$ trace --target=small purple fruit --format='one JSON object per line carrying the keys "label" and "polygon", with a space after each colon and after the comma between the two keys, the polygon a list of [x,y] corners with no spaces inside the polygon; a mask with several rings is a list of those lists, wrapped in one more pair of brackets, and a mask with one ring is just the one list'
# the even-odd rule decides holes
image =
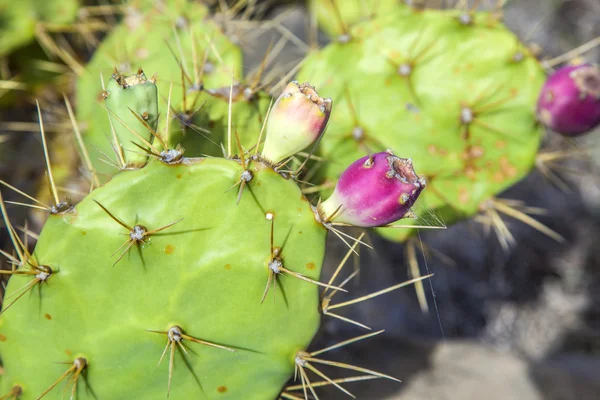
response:
{"label": "small purple fruit", "polygon": [[410,214],[410,209],[426,185],[425,179],[418,177],[413,168],[412,160],[398,157],[387,151],[364,157],[354,162],[342,173],[331,197],[320,205],[320,210],[323,220],[354,225],[361,227],[373,227],[386,225],[398,220]]}
{"label": "small purple fruit", "polygon": [[332,109],[332,99],[320,97],[315,89],[307,83],[300,84],[294,81],[288,84],[273,106],[267,122],[265,143],[263,148],[262,155],[273,163],[277,163],[303,150],[317,141],[324,131]]}
{"label": "small purple fruit", "polygon": [[600,66],[587,64],[563,67],[550,76],[543,87],[538,100],[537,111],[539,120],[550,129],[564,135],[573,136],[581,134],[592,129],[600,123]]}

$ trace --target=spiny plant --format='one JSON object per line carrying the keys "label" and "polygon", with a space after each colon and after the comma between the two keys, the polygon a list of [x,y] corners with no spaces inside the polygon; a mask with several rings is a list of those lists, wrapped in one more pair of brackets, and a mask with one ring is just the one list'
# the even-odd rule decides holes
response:
{"label": "spiny plant", "polygon": [[[55,203],[42,207],[49,214],[32,253],[28,247],[29,230],[22,239],[8,217],[5,203],[0,195],[0,207],[15,252],[2,252],[12,267],[0,273],[11,276],[4,297],[0,323],[0,352],[4,369],[0,389],[5,398],[40,399],[61,389],[73,399],[112,398],[162,399],[166,398],[243,399],[305,398],[329,384],[350,395],[342,384],[371,378],[395,378],[375,371],[331,360],[321,354],[382,333],[376,332],[358,336],[318,351],[308,349],[324,315],[368,328],[333,311],[398,289],[418,280],[405,282],[359,298],[337,303],[332,300],[357,272],[341,280],[344,265],[362,241],[341,231],[339,225],[378,226],[403,217],[424,187],[409,161],[385,151],[351,164],[334,197],[312,206],[296,182],[301,170],[287,170],[291,156],[320,140],[331,111],[331,100],[320,97],[310,85],[291,82],[276,102],[266,123],[265,145],[259,148],[264,131],[256,132],[256,147],[245,152],[229,125],[225,157],[187,158],[171,143],[168,108],[164,130],[155,128],[148,122],[133,136],[148,158],[144,163],[139,154],[121,153],[129,168],[122,170],[76,205],[59,200],[47,151],[48,175]],[[326,235],[330,230],[352,246],[328,282],[320,282]],[[126,96],[118,82],[106,88],[106,98],[116,97],[113,117],[139,105],[139,96]],[[325,366],[357,372],[361,375],[333,380],[320,370]],[[137,75],[121,77],[133,87],[152,92],[152,83]],[[283,387],[295,371],[300,384]],[[115,135],[130,135],[134,127],[123,125],[131,130],[115,130]],[[41,138],[46,150],[46,140],[40,111]],[[152,121],[154,110],[148,109],[149,117],[145,121]],[[150,134],[156,145],[142,138]]]}
{"label": "spiny plant", "polygon": [[[186,0],[170,0],[165,2],[131,1],[123,19],[101,43],[95,51],[92,59],[85,68],[85,72],[77,81],[77,117],[84,124],[83,135],[93,154],[92,162],[101,174],[111,174],[115,171],[98,160],[103,154],[112,154],[110,146],[106,140],[112,129],[123,129],[123,123],[112,120],[112,126],[108,124],[106,116],[98,112],[98,104],[105,102],[102,93],[111,82],[119,80],[120,73],[112,70],[114,65],[123,73],[133,72],[143,64],[146,70],[155,76],[154,80],[162,96],[153,98],[155,108],[159,103],[169,108],[174,123],[170,124],[172,138],[185,149],[187,155],[199,156],[204,154],[223,155],[219,144],[224,140],[230,116],[234,127],[239,133],[242,144],[246,149],[252,146],[254,138],[248,137],[244,133],[259,130],[271,97],[264,89],[262,74],[267,62],[267,57],[256,72],[244,77],[241,50],[228,37],[203,4]],[[127,151],[138,151],[127,143],[122,143]],[[103,85],[98,79],[99,74],[103,76]],[[167,96],[171,99],[167,106]],[[111,109],[107,101],[106,108]],[[136,122],[127,125],[136,126]]]}
{"label": "spiny plant", "polygon": [[[478,1],[471,9],[467,6],[443,10],[425,9],[422,2],[348,2],[329,0],[313,0],[311,6],[321,26],[332,35],[331,43],[307,56],[298,75],[299,80],[309,80],[338,99],[329,134],[320,142],[318,153],[324,160],[319,170],[322,185],[305,189],[305,193],[318,192],[329,194],[348,163],[355,159],[390,147],[403,149],[409,153],[428,183],[428,190],[423,193],[417,207],[418,215],[411,221],[403,221],[402,226],[413,224],[416,229],[396,229],[376,230],[386,238],[406,244],[411,274],[418,276],[415,235],[422,226],[440,226],[473,217],[495,231],[503,248],[507,250],[514,240],[502,216],[514,218],[559,241],[562,237],[529,215],[544,211],[517,201],[500,198],[501,193],[519,181],[537,167],[551,178],[555,177],[548,165],[572,152],[540,151],[545,131],[536,114],[536,104],[550,65],[538,61],[536,52],[530,49],[502,24],[502,0],[490,11],[476,11]],[[583,122],[589,130],[595,99],[592,88],[585,99],[572,105],[588,116]],[[563,88],[558,90],[567,100],[583,90],[562,79]],[[540,103],[538,114],[550,115],[550,111],[560,109],[561,99],[551,104]],[[419,288],[422,308],[427,308],[424,292]]]}
{"label": "spiny plant", "polygon": [[[397,10],[352,26],[348,42],[333,42],[320,51],[310,55],[299,74],[300,79],[310,79],[322,90],[332,91],[340,98],[329,135],[320,144],[320,155],[335,162],[324,163],[323,174],[330,183],[336,182],[345,164],[359,156],[390,147],[407,149],[430,184],[420,203],[449,223],[474,215],[484,209],[496,209],[498,194],[521,179],[534,167],[543,132],[537,124],[534,111],[538,94],[545,78],[544,70],[518,38],[505,28],[494,13],[453,10],[418,10],[398,5]],[[387,230],[386,237],[404,242],[415,230]]]}

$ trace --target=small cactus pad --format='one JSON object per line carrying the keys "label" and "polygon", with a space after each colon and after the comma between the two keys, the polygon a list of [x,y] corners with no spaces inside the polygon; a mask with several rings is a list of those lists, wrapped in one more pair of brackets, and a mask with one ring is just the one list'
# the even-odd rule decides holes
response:
{"label": "small cactus pad", "polygon": [[[121,147],[129,145],[131,141],[140,142],[139,135],[147,142],[152,140],[151,130],[156,132],[158,119],[158,94],[154,79],[147,79],[141,68],[136,75],[125,76],[115,72],[111,77],[103,96],[106,100],[106,106],[117,140]],[[130,166],[143,166],[147,161],[147,155],[131,151],[123,153],[126,164]]]}
{"label": "small cactus pad", "polygon": [[[37,278],[36,287],[5,311],[0,322],[1,335],[0,348],[4,370],[0,385],[0,393],[9,393],[15,385],[22,389],[22,400],[36,399],[65,373],[68,377],[48,395],[58,397],[60,389],[77,392],[77,399],[166,399],[169,381],[171,399],[274,399],[293,372],[296,353],[306,349],[320,324],[317,285],[289,275],[272,282],[268,278],[288,270],[318,281],[324,256],[326,229],[315,221],[313,210],[294,181],[286,179],[258,161],[251,162],[252,177],[237,205],[237,190],[230,190],[245,170],[236,159],[183,159],[174,166],[154,160],[140,170],[123,171],[83,200],[71,214],[51,215],[41,233],[29,265],[19,267],[25,271],[37,266],[34,274],[12,276],[6,291],[7,302],[20,288]],[[261,303],[267,282],[272,284]]]}
{"label": "small cactus pad", "polygon": [[[320,144],[321,155],[328,161],[323,168],[324,178],[334,184],[347,164],[365,155],[393,148],[399,157],[411,157],[429,186],[417,203],[416,210],[428,208],[448,223],[473,215],[484,202],[518,181],[532,169],[543,131],[536,123],[535,107],[538,94],[545,78],[544,71],[536,60],[511,32],[502,25],[494,14],[431,10],[419,11],[401,7],[397,11],[354,26],[350,33],[352,39],[346,43],[335,42],[309,56],[299,74],[299,80],[309,80],[318,90],[326,92],[336,100],[336,113],[332,114],[329,131]],[[404,240],[412,231],[391,229],[385,231],[385,235],[396,240]]]}

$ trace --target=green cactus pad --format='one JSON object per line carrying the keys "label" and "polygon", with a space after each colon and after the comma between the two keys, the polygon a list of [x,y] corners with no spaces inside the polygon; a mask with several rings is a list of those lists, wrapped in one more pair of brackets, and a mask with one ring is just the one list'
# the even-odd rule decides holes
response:
{"label": "green cactus pad", "polygon": [[[428,178],[428,186],[417,203],[417,209],[431,209],[448,223],[473,215],[486,200],[496,195],[522,178],[532,169],[543,132],[536,124],[534,111],[537,95],[545,77],[544,71],[514,35],[490,13],[465,14],[458,11],[414,11],[402,7],[395,12],[355,26],[351,33],[352,40],[347,43],[333,43],[309,57],[299,75],[299,80],[307,80],[337,100],[336,110],[331,119],[327,134],[321,142],[321,153],[328,161],[322,169],[326,179],[335,182],[345,167],[352,161],[371,152],[393,149],[399,156],[413,158],[419,174]],[[380,232],[388,237],[402,242],[412,232],[408,230],[387,229]]]}
{"label": "green cactus pad", "polygon": [[[136,75],[124,76],[117,73],[113,74],[107,86],[103,96],[106,100],[106,105],[111,123],[121,147],[128,146],[131,141],[136,142],[141,141],[135,132],[148,142],[152,140],[152,134],[150,130],[157,131],[158,113],[158,94],[156,85],[152,79],[147,79],[141,68]],[[143,166],[147,162],[148,156],[137,149],[137,151],[124,152],[123,155],[127,165],[132,166]]]}
{"label": "green cactus pad", "polygon": [[[116,67],[121,74],[135,73],[143,64],[145,73],[149,76],[156,74],[159,93],[159,106],[165,111],[169,92],[172,84],[171,102],[172,118],[176,114],[193,113],[197,115],[204,113],[203,99],[198,98],[196,85],[202,84],[205,88],[229,86],[232,79],[239,80],[242,72],[242,55],[240,49],[231,43],[216,24],[209,20],[208,11],[204,5],[186,0],[170,0],[163,3],[144,1],[130,3],[123,21],[112,30],[95,52],[83,75],[77,80],[77,119],[82,124],[84,139],[89,147],[94,165],[103,176],[115,174],[115,170],[99,160],[102,152],[110,156],[115,156],[107,138],[111,136],[110,126],[105,114],[98,111],[103,101],[101,75],[106,83]],[[197,133],[192,132],[182,145],[188,150],[188,154],[198,156],[200,152],[194,152],[194,138],[203,138]],[[183,83],[180,62],[186,74]],[[217,143],[221,138],[210,138]],[[213,146],[217,151],[219,146]]]}
{"label": "green cactus pad", "polygon": [[[222,156],[221,143],[227,143],[229,107],[229,101],[230,85],[213,90],[191,93],[191,96],[197,96],[194,102],[202,107],[187,114],[180,113],[171,123],[169,140],[171,144],[180,144],[186,149],[186,155],[198,156],[203,155]],[[271,97],[268,93],[261,91],[252,94],[251,98],[246,98],[242,93],[243,85],[236,85],[233,90],[231,113],[232,137],[237,132],[241,145],[246,149],[255,146],[266,115]]]}
{"label": "green cactus pad", "polygon": [[[81,202],[73,214],[51,216],[42,231],[33,256],[40,265],[50,266],[54,272],[42,286],[19,300],[2,315],[0,350],[5,371],[0,383],[0,393],[7,393],[16,383],[23,388],[22,400],[35,399],[70,366],[76,357],[84,357],[88,363],[84,380],[78,382],[78,399],[165,399],[167,394],[169,352],[158,368],[157,364],[168,338],[146,330],[166,331],[174,325],[181,327],[186,335],[236,349],[232,352],[183,339],[190,357],[176,350],[170,396],[175,399],[274,399],[293,372],[296,352],[308,346],[320,323],[317,286],[293,277],[280,277],[275,290],[271,289],[262,305],[261,300],[267,281],[271,249],[271,221],[265,218],[266,212],[274,215],[274,247],[280,247],[285,268],[318,280],[324,255],[326,230],[316,222],[310,205],[296,184],[256,161],[251,166],[254,176],[237,206],[237,190],[228,190],[239,178],[243,168],[233,159],[189,159],[180,165],[165,165],[156,160],[139,170],[122,172]],[[177,221],[173,226],[146,238],[146,245],[134,244],[117,264],[113,265],[123,250],[116,251],[128,238],[128,230],[112,219],[95,201],[99,203],[127,225],[140,224],[150,231]],[[11,278],[6,292],[8,297],[34,277],[23,275]],[[63,383],[50,395],[57,396]]]}

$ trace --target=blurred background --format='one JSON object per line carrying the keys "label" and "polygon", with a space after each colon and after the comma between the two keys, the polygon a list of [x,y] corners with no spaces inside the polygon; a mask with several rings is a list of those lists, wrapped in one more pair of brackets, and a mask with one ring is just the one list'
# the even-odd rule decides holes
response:
{"label": "blurred background", "polygon": [[[401,379],[402,384],[380,379],[347,385],[360,399],[600,399],[600,132],[595,132],[575,142],[578,147],[586,150],[563,161],[558,173],[568,187],[558,187],[536,171],[501,196],[545,209],[546,213],[535,218],[567,239],[559,243],[515,219],[505,221],[516,242],[506,251],[493,233],[486,235],[481,224],[472,219],[440,231],[421,230],[420,238],[430,251],[427,257],[418,256],[421,274],[435,274],[424,286],[430,311],[422,312],[413,287],[407,287],[348,308],[344,315],[385,332],[377,337],[337,350],[334,358],[390,374]],[[21,93],[10,86],[4,77],[0,89],[0,177],[28,193],[37,193],[44,180],[44,162],[38,129],[34,98],[55,105],[61,96],[53,87],[36,86],[35,90]],[[515,0],[506,2],[504,23],[525,42],[539,46],[546,58],[555,57],[600,36],[600,2],[596,0]],[[246,69],[251,70],[258,65],[272,40],[291,32],[303,43],[309,42],[307,5],[300,1],[260,1],[251,22],[231,32],[245,51]],[[351,283],[352,297],[373,292],[410,278],[403,246],[369,234],[375,250],[361,249],[360,275]],[[322,348],[357,334],[352,325],[327,317],[312,348]],[[299,62],[307,49],[290,39],[271,68],[286,71]],[[45,214],[18,207],[10,207],[12,222],[36,231],[41,225]],[[330,274],[348,249],[332,235],[328,247],[325,276]],[[50,158],[66,161],[66,165],[77,165],[77,154],[67,142]],[[0,62],[4,76],[11,75],[16,65],[25,68],[18,52]],[[44,116],[50,140],[61,142],[61,128],[49,113]],[[261,21],[280,21],[276,28],[263,23],[261,34],[245,41],[244,30],[261,25]],[[600,62],[600,51],[596,47],[582,56],[589,62]],[[334,399],[346,397],[340,392],[330,388],[322,398]],[[10,249],[7,234],[3,229],[0,233],[0,248]],[[454,2],[429,1],[434,7],[452,7]],[[562,146],[562,140],[554,136],[550,145]],[[2,190],[7,199],[17,199],[13,192]],[[327,44],[326,35],[318,35],[319,45]],[[226,3],[214,1],[216,12]],[[73,83],[63,82],[65,88]]]}

